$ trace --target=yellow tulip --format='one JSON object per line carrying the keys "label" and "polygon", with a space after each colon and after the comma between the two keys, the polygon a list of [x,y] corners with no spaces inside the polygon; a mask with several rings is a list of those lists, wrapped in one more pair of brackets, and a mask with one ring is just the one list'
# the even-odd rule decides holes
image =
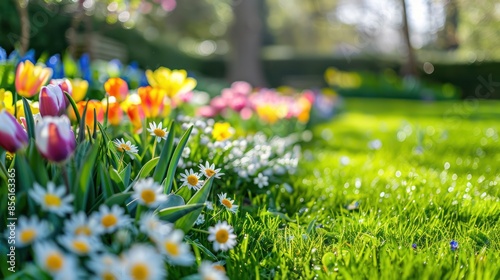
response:
{"label": "yellow tulip", "polygon": [[184,70],[171,70],[165,67],[161,67],[154,71],[148,70],[146,72],[146,76],[149,83],[153,88],[160,88],[166,91],[167,96],[172,97],[178,94],[188,92],[192,90],[196,87],[196,80],[193,78],[187,77],[187,72]]}
{"label": "yellow tulip", "polygon": [[15,78],[15,83],[16,91],[22,96],[28,98],[33,96],[38,93],[43,85],[45,85],[52,75],[52,69],[39,65],[35,66],[32,62],[28,61],[21,62],[17,67]]}
{"label": "yellow tulip", "polygon": [[86,80],[78,79],[73,79],[71,80],[72,88],[72,97],[76,103],[77,102],[82,101],[85,97],[89,86],[88,82]]}
{"label": "yellow tulip", "polygon": [[15,109],[13,103],[13,94],[9,91],[4,90],[6,89],[0,89],[0,112],[3,108],[4,109],[12,115],[14,115]]}
{"label": "yellow tulip", "polygon": [[[22,100],[18,100],[16,104],[17,110],[17,118],[20,122],[21,118],[25,118],[24,107]],[[33,102],[28,100],[28,102],[30,106],[32,114],[34,115],[39,113],[39,103],[37,102]]]}

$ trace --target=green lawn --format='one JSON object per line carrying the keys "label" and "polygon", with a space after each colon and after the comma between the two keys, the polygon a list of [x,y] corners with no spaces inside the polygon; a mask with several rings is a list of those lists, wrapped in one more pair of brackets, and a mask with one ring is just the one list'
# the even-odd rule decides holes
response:
{"label": "green lawn", "polygon": [[[369,100],[350,99],[346,101],[346,112],[333,121],[314,127],[314,139],[304,146],[304,156],[294,186],[279,186],[268,196],[254,197],[242,210],[252,210],[252,215],[239,213],[235,218],[239,244],[226,261],[226,268],[231,279],[275,278],[280,279],[362,279],[440,279],[500,279],[500,102],[436,103],[421,103],[413,101]],[[451,240],[457,240],[459,248],[453,252],[449,246]],[[278,218],[268,210],[288,214]],[[347,206],[357,203],[360,208],[349,210]],[[377,138],[381,147],[374,149],[377,145]],[[411,248],[414,242],[418,248]]]}

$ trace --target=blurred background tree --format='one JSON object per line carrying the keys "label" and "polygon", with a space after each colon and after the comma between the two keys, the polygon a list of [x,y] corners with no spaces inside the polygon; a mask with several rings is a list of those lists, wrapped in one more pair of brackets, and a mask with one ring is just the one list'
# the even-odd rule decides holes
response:
{"label": "blurred background tree", "polygon": [[[333,65],[342,68],[380,71],[388,67],[398,71],[408,58],[408,50],[414,49],[415,66],[425,78],[447,81],[454,78],[444,72],[447,64],[485,66],[484,74],[495,68],[488,61],[500,61],[500,49],[496,46],[500,38],[500,2],[493,0],[422,0],[406,1],[408,29],[405,33],[403,0],[309,0],[186,0],[180,1],[167,0],[0,0],[0,32],[5,35],[0,38],[0,45],[10,51],[17,47],[21,51],[34,47],[38,54],[44,51],[50,54],[68,52],[77,57],[88,51],[93,59],[109,59],[114,55],[124,62],[135,60],[142,66],[152,68],[163,65],[175,68],[188,68],[202,74],[217,77],[226,76],[229,80],[246,79],[257,85],[275,85],[292,81],[301,86],[316,83],[326,68]],[[456,68],[457,83],[465,81],[460,70]],[[27,15],[30,23],[29,29],[21,24]],[[423,69],[423,62],[432,63],[428,70]],[[469,77],[469,82],[478,77]]]}

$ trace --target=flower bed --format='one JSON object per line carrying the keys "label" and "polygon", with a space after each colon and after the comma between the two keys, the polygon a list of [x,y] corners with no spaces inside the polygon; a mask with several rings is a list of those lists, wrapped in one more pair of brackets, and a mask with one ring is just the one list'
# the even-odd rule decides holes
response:
{"label": "flower bed", "polygon": [[[276,185],[290,186],[300,157],[299,143],[317,97],[326,98],[311,91],[284,94],[272,89],[252,89],[247,83],[237,82],[202,107],[197,99],[207,99],[207,94],[194,91],[197,82],[183,70],[172,70],[162,67],[144,72],[148,84],[138,81],[142,75],[138,69],[113,73],[97,71],[97,81],[89,75],[89,63],[85,58],[77,64],[77,69],[67,78],[61,61],[53,57],[44,64],[14,57],[0,62],[0,147],[0,178],[9,185],[4,190],[15,191],[15,199],[3,194],[2,203],[12,202],[16,209],[16,226],[7,239],[10,249],[16,252],[15,274],[9,264],[3,263],[0,270],[11,279],[26,278],[46,279],[100,278],[111,279],[163,279],[174,267],[198,265],[198,273],[190,277],[208,279],[227,279],[224,270],[225,253],[242,242],[234,228],[233,219],[249,196],[262,193],[273,197]],[[205,237],[201,239],[191,239],[193,232]],[[2,212],[2,220],[15,217]]]}

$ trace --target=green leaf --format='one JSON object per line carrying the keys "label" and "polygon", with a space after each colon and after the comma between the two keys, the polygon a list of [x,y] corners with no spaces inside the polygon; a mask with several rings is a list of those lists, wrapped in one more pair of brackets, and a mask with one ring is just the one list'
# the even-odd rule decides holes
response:
{"label": "green leaf", "polygon": [[112,181],[116,184],[117,184],[121,192],[123,192],[125,189],[125,185],[119,173],[111,166],[109,168],[109,174]]}
{"label": "green leaf", "polygon": [[286,214],[278,212],[272,211],[268,211],[267,213],[265,212],[260,215],[270,215],[279,217],[289,222],[296,222],[296,221],[288,217]]}
{"label": "green leaf", "polygon": [[191,133],[193,126],[191,125],[184,134],[180,140],[179,143],[175,149],[172,157],[170,160],[169,166],[167,172],[166,179],[165,177],[164,193],[169,194],[171,191],[172,187],[172,183],[174,179],[176,169],[180,158]]}
{"label": "green leaf", "polygon": [[105,199],[109,198],[110,197],[114,194],[113,187],[111,181],[110,176],[106,168],[99,162],[98,165],[99,174],[101,182],[103,194]]}
{"label": "green leaf", "polygon": [[44,160],[36,148],[35,141],[34,139],[30,139],[30,144],[28,149],[27,150],[26,154],[27,158],[29,161],[31,169],[35,176],[37,180],[41,185],[45,186],[49,180],[48,174],[44,163]]}
{"label": "green leaf", "polygon": [[160,203],[158,207],[156,208],[161,209],[171,207],[173,207],[185,205],[185,201],[184,198],[178,195],[174,194],[169,194],[164,202]]}
{"label": "green leaf", "polygon": [[174,122],[172,121],[169,128],[168,135],[161,152],[160,157],[158,164],[155,169],[153,176],[154,181],[160,183],[163,179],[167,171],[168,166],[173,151],[174,146],[173,142],[175,137]]}
{"label": "green leaf", "polygon": [[77,123],[80,123],[81,117],[79,112],[77,108],[77,106],[74,100],[71,95],[70,95],[66,92],[64,92],[64,93],[72,108],[74,112],[76,117]]}
{"label": "green leaf", "polygon": [[[162,220],[170,222],[175,222],[189,214],[192,213],[197,210],[201,211],[204,204],[191,204],[189,205],[185,205],[165,208],[158,211],[158,217]],[[195,216],[198,217],[199,214]]]}
{"label": "green leaf", "polygon": [[84,210],[87,202],[89,189],[91,185],[91,182],[93,178],[93,168],[98,155],[99,147],[98,145],[93,145],[85,158],[82,166],[79,171],[78,176],[78,184],[76,185],[77,189],[75,195],[78,199],[75,200],[75,205],[77,210]]}
{"label": "green leaf", "polygon": [[[202,204],[206,202],[212,186],[213,177],[207,180],[206,180],[204,184],[193,196],[187,203],[187,205]],[[182,230],[186,233],[191,229],[194,223],[198,217],[202,210],[201,208],[192,212],[185,216],[180,219],[175,223],[176,227]]]}
{"label": "green leaf", "polygon": [[128,186],[130,183],[131,169],[131,165],[129,164],[119,173],[122,180],[125,186]]}
{"label": "green leaf", "polygon": [[127,193],[122,193],[116,194],[112,196],[105,201],[105,204],[110,207],[114,205],[124,206],[126,201],[130,198],[133,193],[134,192],[125,192]]}
{"label": "green leaf", "polygon": [[137,180],[141,178],[145,178],[148,177],[148,176],[155,166],[157,165],[160,158],[158,157],[156,157],[152,159],[145,164],[144,165],[139,172],[135,180]]}
{"label": "green leaf", "polygon": [[23,107],[26,121],[27,127],[28,136],[31,138],[35,139],[35,125],[31,108],[27,99],[23,97],[22,96]]}
{"label": "green leaf", "polygon": [[209,249],[204,246],[197,240],[192,240],[186,237],[187,243],[192,245],[195,246],[206,254],[212,260],[217,260],[217,258]]}
{"label": "green leaf", "polygon": [[83,142],[85,139],[85,131],[86,127],[85,123],[87,111],[89,101],[87,101],[82,114],[81,119],[79,123],[79,127],[78,140],[79,143]]}
{"label": "green leaf", "polygon": [[181,186],[176,192],[176,194],[184,198],[186,201],[190,199],[191,195],[191,190],[186,186]]}
{"label": "green leaf", "polygon": [[334,253],[330,252],[329,252],[324,255],[323,254],[322,261],[323,267],[325,268],[327,272],[333,272],[336,266],[336,257]]}

